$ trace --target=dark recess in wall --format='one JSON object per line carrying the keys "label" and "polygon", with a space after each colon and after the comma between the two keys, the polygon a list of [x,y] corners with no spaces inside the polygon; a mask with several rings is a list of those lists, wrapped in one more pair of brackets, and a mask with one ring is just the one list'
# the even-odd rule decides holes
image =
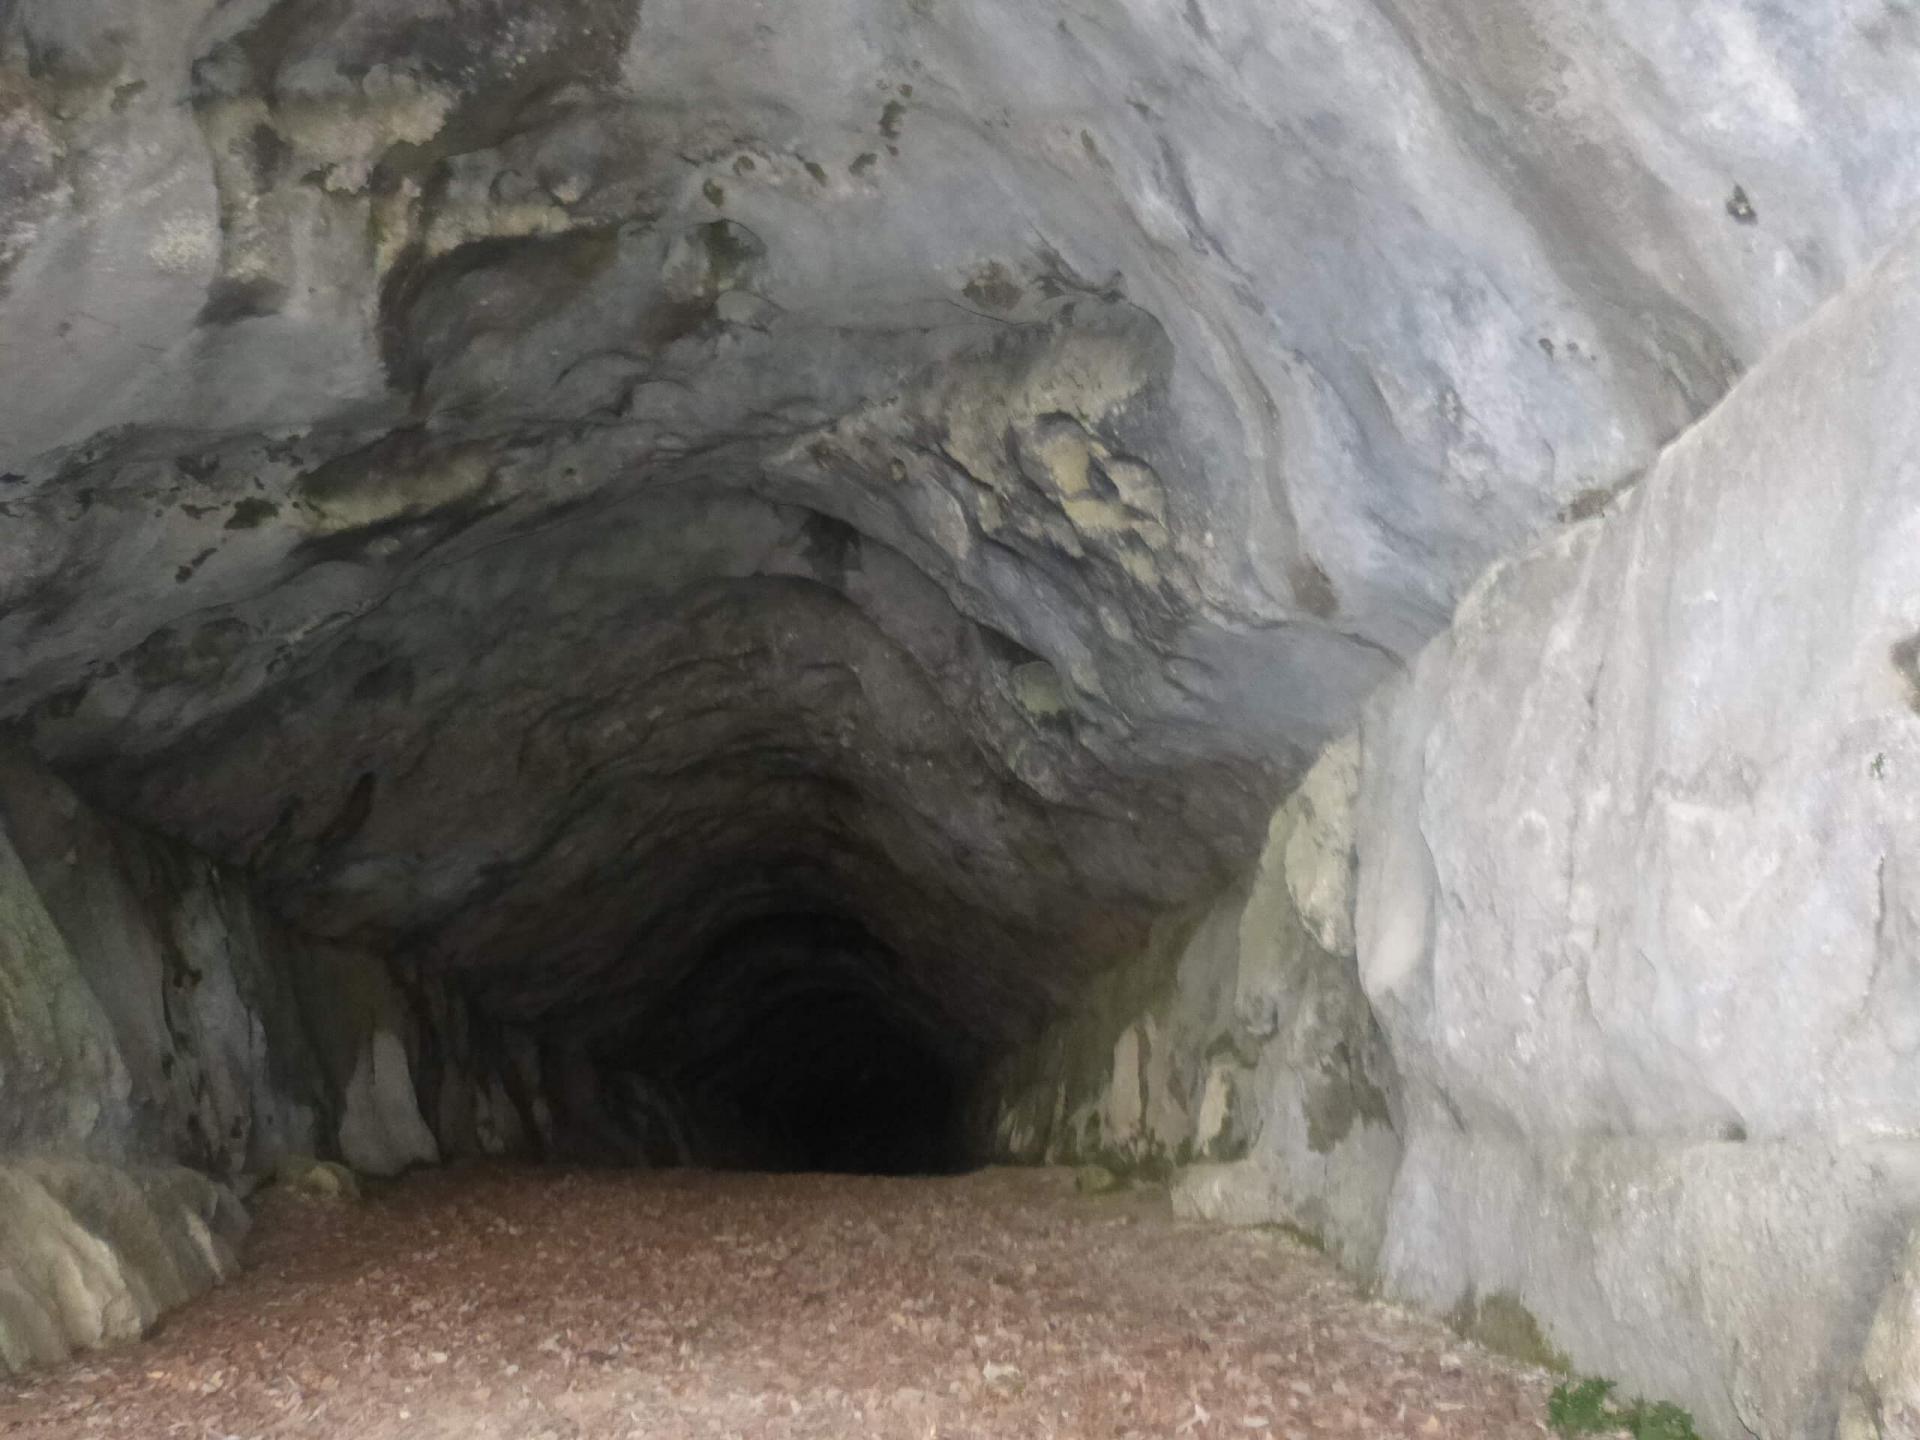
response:
{"label": "dark recess in wall", "polygon": [[975,1078],[969,1039],[943,1023],[936,997],[923,991],[897,956],[857,923],[842,916],[810,912],[761,917],[725,935],[594,1058],[601,1105],[651,1151],[669,1131],[683,1159],[697,1165],[787,1171],[833,1171],[886,1174],[953,1173],[978,1162],[965,1117]]}

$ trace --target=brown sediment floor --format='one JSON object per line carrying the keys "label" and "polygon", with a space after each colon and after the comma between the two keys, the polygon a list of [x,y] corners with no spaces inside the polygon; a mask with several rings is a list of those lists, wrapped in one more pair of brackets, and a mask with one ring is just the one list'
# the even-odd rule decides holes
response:
{"label": "brown sediment floor", "polygon": [[150,1341],[0,1385],[0,1436],[218,1440],[292,1436],[367,1440],[571,1440],[575,1437],[1210,1437],[1532,1437],[1541,1434],[1547,1376],[1485,1354],[1433,1322],[1366,1298],[1330,1263],[1281,1234],[1175,1223],[1161,1191],[1082,1197],[1062,1171],[1000,1170],[940,1179],[459,1168],[415,1176],[356,1206],[269,1196],[262,1206],[245,1276],[172,1317]]}

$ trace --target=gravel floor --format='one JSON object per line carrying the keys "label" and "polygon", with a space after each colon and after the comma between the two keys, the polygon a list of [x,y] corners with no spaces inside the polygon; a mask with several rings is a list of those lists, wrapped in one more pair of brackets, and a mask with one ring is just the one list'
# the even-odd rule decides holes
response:
{"label": "gravel floor", "polygon": [[177,1314],[148,1342],[0,1386],[0,1435],[27,1437],[339,1437],[343,1440],[570,1440],[574,1437],[1044,1437],[1048,1436],[1511,1437],[1541,1435],[1546,1376],[1488,1356],[1432,1322],[1366,1299],[1325,1260],[1276,1232],[1223,1230],[1173,1222],[1163,1192],[1081,1197],[1061,1171],[998,1170],[952,1179],[480,1170],[423,1173],[354,1206],[272,1197],[263,1205],[246,1276]]}

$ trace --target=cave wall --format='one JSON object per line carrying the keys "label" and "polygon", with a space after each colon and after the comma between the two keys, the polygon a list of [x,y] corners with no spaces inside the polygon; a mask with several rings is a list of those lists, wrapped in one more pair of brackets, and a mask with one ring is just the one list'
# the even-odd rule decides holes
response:
{"label": "cave wall", "polygon": [[1034,1162],[1098,1165],[1122,1177],[1170,1178],[1180,1214],[1230,1223],[1285,1223],[1357,1270],[1371,1270],[1382,1239],[1387,1191],[1399,1159],[1399,1144],[1386,1103],[1393,1084],[1391,1061],[1358,981],[1353,935],[1353,815],[1360,750],[1352,736],[1333,744],[1273,819],[1256,869],[1210,908],[1167,919],[1138,959],[1099,981],[1066,1019],[1016,1055],[994,1080],[994,1147],[1005,1158]]}
{"label": "cave wall", "polygon": [[[1128,1133],[1147,1133],[1184,1161],[1175,1189],[1190,1212],[1300,1226],[1395,1296],[1452,1316],[1469,1332],[1533,1358],[1605,1374],[1690,1407],[1708,1435],[1831,1436],[1844,1404],[1855,1428],[1912,1406],[1912,1287],[1888,1286],[1920,1205],[1920,1094],[1911,1081],[1920,1031],[1920,789],[1920,601],[1911,560],[1920,542],[1920,235],[1912,236],[1798,332],[1607,509],[1491,570],[1464,599],[1453,625],[1371,701],[1358,736],[1333,748],[1278,817],[1257,876],[1204,919],[1189,943],[1142,961],[1151,998],[1092,1034],[1073,1020],[1026,1058],[998,1133],[1012,1156],[1129,1159]],[[1293,974],[1321,973],[1343,1016],[1333,1045],[1248,1044],[1247,977],[1265,955]],[[1339,1172],[1332,1155],[1295,1146],[1289,1104],[1325,1085],[1333,1056],[1359,1061],[1371,1163]],[[1239,1160],[1220,1165],[1198,1119],[1219,1076],[1232,1076]],[[1351,809],[1325,798],[1351,766]],[[1294,1031],[1323,1007],[1293,1001]],[[1860,1357],[1884,1291],[1867,1369]]]}
{"label": "cave wall", "polygon": [[[185,846],[100,815],[28,758],[0,753],[0,1370],[142,1334],[163,1312],[233,1272],[246,1217],[236,1198],[286,1161],[325,1156],[378,1176],[459,1154],[499,1154],[526,1144],[534,1123],[513,1101],[502,1076],[516,1068],[504,1051],[476,1043],[463,1004],[442,988],[397,976],[379,956],[301,936],[271,916],[244,876]],[[538,1068],[518,1071],[538,1086]]]}
{"label": "cave wall", "polygon": [[[382,956],[304,937],[270,915],[244,876],[180,844],[99,815],[44,770],[17,754],[0,759],[0,876],[4,876],[7,941],[0,980],[10,998],[0,1142],[10,1150],[45,1149],[109,1159],[161,1159],[187,1163],[218,1177],[258,1176],[292,1153],[338,1157],[362,1172],[383,1175],[441,1158],[441,1130],[454,1153],[506,1149],[522,1132],[499,1083],[475,1085],[473,1055],[454,1050],[466,1028],[463,1006],[414,982],[410,994]],[[424,1116],[416,1086],[428,1035],[436,1049],[432,1078],[435,1107]]]}
{"label": "cave wall", "polygon": [[1920,370],[1920,237],[1908,237],[1859,285],[1780,348],[1607,515],[1493,571],[1402,684],[1376,698],[1364,726],[1358,925],[1362,979],[1399,1066],[1407,1154],[1394,1192],[1382,1273],[1393,1291],[1443,1305],[1469,1290],[1513,1290],[1584,1363],[1684,1397],[1723,1433],[1822,1434],[1920,1190],[1920,1093],[1912,1079],[1919,1034],[1920,731],[1913,657],[1920,610],[1912,560],[1920,537],[1920,432],[1911,398]]}
{"label": "cave wall", "polygon": [[[0,0],[0,715],[114,823],[38,776],[9,772],[1,902],[8,1147],[55,1145],[117,1165],[180,1156],[232,1176],[305,1145],[377,1169],[472,1149],[686,1156],[671,1097],[596,1068],[740,919],[831,907],[903,955],[947,1028],[992,1051],[1092,990],[1074,1018],[1008,1063],[1003,1151],[1170,1172],[1190,1214],[1292,1223],[1402,1294],[1686,1399],[1717,1430],[1817,1431],[1904,1199],[1911,885],[1912,610],[1890,558],[1911,535],[1898,266],[1764,358],[1909,224],[1920,193],[1920,26],[1909,3],[1213,0],[1053,7],[797,0],[751,7],[617,0]],[[1799,1289],[1813,1319],[1790,1333],[1778,1298]],[[1655,462],[1756,363],[1726,407]]]}
{"label": "cave wall", "polygon": [[1624,484],[1789,328],[1887,243],[1920,197],[1920,28],[1901,4],[1638,0],[1194,0],[1189,4],[773,0],[755,7],[586,0],[6,0],[0,22],[0,338],[0,712],[89,799],[264,877],[277,911],[314,935],[468,970],[499,1014],[611,1038],[744,908],[840,907],[921,968],[968,1028],[997,1045],[1246,864],[1273,805],[1489,563]]}
{"label": "cave wall", "polygon": [[195,1171],[174,1165],[109,1163],[69,1157],[0,1155],[0,1374],[144,1334],[162,1314],[232,1275],[238,1268],[237,1251],[249,1219],[228,1188]]}

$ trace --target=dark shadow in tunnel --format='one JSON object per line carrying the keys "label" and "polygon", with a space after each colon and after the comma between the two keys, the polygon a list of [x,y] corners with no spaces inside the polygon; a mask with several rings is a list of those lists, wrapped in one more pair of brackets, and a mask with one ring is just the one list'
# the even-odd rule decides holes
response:
{"label": "dark shadow in tunnel", "polygon": [[661,1106],[674,1112],[665,1123],[682,1137],[683,1159],[698,1165],[769,1170],[901,1174],[954,1173],[975,1165],[964,1114],[971,1089],[966,1039],[943,1022],[939,1007],[894,953],[858,924],[842,917],[807,913],[761,918],[726,935],[645,1011],[616,1048],[603,1053],[600,1068],[624,1094],[649,1097],[654,1115],[633,1123],[662,1129]]}

